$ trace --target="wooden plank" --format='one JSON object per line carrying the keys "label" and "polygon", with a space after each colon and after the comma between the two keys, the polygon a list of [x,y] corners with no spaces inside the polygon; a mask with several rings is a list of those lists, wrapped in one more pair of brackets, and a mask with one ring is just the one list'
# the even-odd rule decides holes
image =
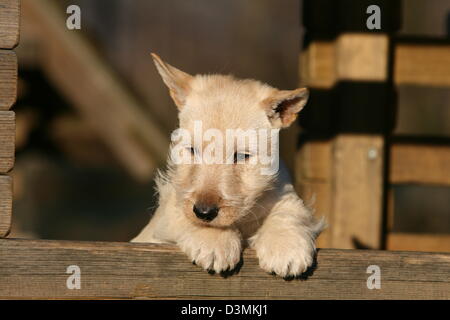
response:
{"label": "wooden plank", "polygon": [[390,166],[389,181],[393,184],[405,184],[410,183],[427,184],[450,185],[450,146],[443,145],[411,144],[406,144],[399,143],[392,145],[390,155]]}
{"label": "wooden plank", "polygon": [[435,37],[444,38],[448,36],[447,28],[445,26],[447,25],[448,13],[450,10],[450,1],[432,0],[425,1],[421,0],[408,0],[406,1],[402,1],[401,8],[402,13],[401,20],[401,28],[398,33],[403,36],[418,37],[416,36],[427,37]]}
{"label": "wooden plank", "polygon": [[[53,298],[76,298],[80,299],[101,298],[105,299],[112,298],[131,299],[162,298],[199,299],[211,298],[222,299],[422,299],[450,299],[450,254],[398,252],[367,250],[343,250],[325,249],[319,250],[317,257],[317,267],[305,281],[298,280],[286,281],[267,274],[259,268],[254,250],[246,250],[243,255],[244,263],[238,273],[225,278],[218,275],[210,275],[191,263],[184,254],[174,247],[165,245],[114,243],[3,239],[0,243],[0,298],[36,298],[40,299]],[[371,265],[378,265],[381,271],[381,289],[368,290],[367,285],[368,274],[366,269]],[[71,264],[80,267],[80,289],[68,289],[66,283],[70,275],[65,272]]]}
{"label": "wooden plank", "polygon": [[300,85],[309,87],[326,89],[333,87],[336,81],[335,49],[334,41],[316,41],[311,43],[308,47],[301,52],[299,65],[300,69]]}
{"label": "wooden plank", "polygon": [[14,144],[15,138],[15,116],[14,112],[10,111],[0,111],[0,173],[4,173],[8,172],[12,169],[14,162],[14,158],[15,148]]}
{"label": "wooden plank", "polygon": [[[296,189],[303,201],[311,207],[317,217],[324,217],[329,224],[332,220],[331,187],[331,140],[313,140],[304,142],[297,153],[295,159],[295,173]],[[334,41],[314,41],[301,51],[299,58],[299,64],[300,86],[306,86],[311,88],[328,89],[332,88],[335,84],[337,80],[336,69],[336,50]],[[331,240],[331,233],[329,227],[320,234],[317,240],[317,246],[325,248],[333,247]]]}
{"label": "wooden plank", "polygon": [[407,185],[390,185],[394,192],[395,198],[393,202],[394,210],[394,218],[392,232],[444,234],[450,233],[450,210],[450,188],[443,186],[409,184]]}
{"label": "wooden plank", "polygon": [[300,80],[301,85],[317,88],[325,89],[333,87],[337,81],[341,80],[374,81],[383,81],[387,79],[388,73],[388,61],[389,39],[386,35],[378,34],[367,34],[347,33],[339,36],[335,41],[317,41],[310,43],[306,49],[300,55]]}
{"label": "wooden plank", "polygon": [[[383,199],[383,184],[384,140],[381,135],[363,135],[339,134],[332,142],[331,198],[332,218],[330,223],[331,241],[332,246],[336,248],[358,248],[362,247],[376,249],[381,248],[381,230]],[[336,39],[336,57],[337,79],[348,81],[363,81],[382,82],[388,79],[389,37],[384,34],[368,34],[344,33]]]}
{"label": "wooden plank", "polygon": [[13,51],[5,50],[0,50],[0,110],[7,110],[14,104],[16,100],[17,88],[17,59],[16,55]]}
{"label": "wooden plank", "polygon": [[[388,56],[389,44],[388,37],[383,35],[345,34],[338,37],[336,41],[321,41],[313,42],[300,54],[300,72],[301,84],[317,88],[332,88],[337,80],[351,80],[384,81],[388,75]],[[396,85],[450,86],[450,45],[437,45],[420,43],[416,44],[400,44],[395,45],[394,52],[394,81]]]}
{"label": "wooden plank", "polygon": [[448,87],[435,87],[412,85],[401,85],[397,87],[398,97],[398,112],[394,135],[411,135],[432,136],[437,137],[442,136],[450,137],[450,109],[450,91]]}
{"label": "wooden plank", "polygon": [[297,188],[301,196],[306,202],[314,196],[314,201],[312,206],[318,216],[325,216],[329,226],[318,239],[321,247],[342,248],[354,248],[360,245],[372,248],[380,248],[381,242],[383,172],[383,140],[382,136],[356,135],[341,135],[331,141],[314,141],[303,144],[297,156],[296,174]]}
{"label": "wooden plank", "polygon": [[336,56],[337,78],[341,80],[374,81],[383,81],[387,79],[388,69],[388,61],[389,39],[387,35],[379,34],[356,34],[349,33],[339,36],[336,42]]}
{"label": "wooden plank", "polygon": [[386,232],[390,232],[392,231],[394,227],[395,215],[395,198],[394,194],[395,194],[394,190],[392,186],[390,186],[384,191],[387,192],[386,200],[387,202],[386,209],[386,222],[385,220],[386,226],[385,230]]}
{"label": "wooden plank", "polygon": [[442,252],[450,252],[450,234],[424,234],[402,233],[388,233],[387,238],[387,249],[390,250],[415,251]]}
{"label": "wooden plank", "polygon": [[308,141],[303,144],[298,152],[297,159],[297,180],[329,181],[331,174],[331,165],[332,149],[330,140],[315,140],[313,141]]}
{"label": "wooden plank", "polygon": [[142,181],[152,178],[155,167],[165,162],[169,141],[156,122],[144,112],[144,108],[134,96],[129,92],[106,63],[97,55],[95,50],[78,32],[74,32],[65,28],[65,15],[53,1],[43,0],[37,2],[33,0],[23,0],[22,7],[40,40],[42,52],[40,56],[45,58],[40,61],[42,67],[52,81],[80,113],[81,115],[113,151],[116,157],[135,178]]}
{"label": "wooden plank", "polygon": [[12,197],[12,179],[10,176],[0,175],[0,238],[7,236],[10,230],[11,226]]}
{"label": "wooden plank", "polygon": [[[318,193],[320,188],[321,198],[316,205],[322,209],[328,210],[327,216],[330,227],[324,234],[322,244],[336,248],[350,248],[361,247],[381,248],[381,231],[383,188],[383,136],[339,135],[335,138],[323,143],[309,142],[302,146],[298,156],[297,169],[298,189],[307,195],[312,191]],[[343,33],[335,41],[323,42],[312,42],[301,55],[302,83],[318,88],[331,88],[338,81],[360,81],[383,82],[388,79],[389,61],[389,37],[384,34],[371,34]],[[371,153],[376,155],[371,159]]]}
{"label": "wooden plank", "polygon": [[317,246],[321,248],[333,248],[333,245],[330,231],[333,225],[333,221],[331,197],[331,181],[326,181],[324,182],[318,181],[300,180],[296,185],[298,193],[306,205],[311,208],[317,218],[324,218],[328,226],[319,236],[317,239]]}
{"label": "wooden plank", "polygon": [[329,248],[333,247],[331,240],[332,217],[331,190],[331,170],[332,144],[330,140],[312,140],[302,144],[296,156],[296,166],[295,170],[296,176],[296,187],[299,194],[303,201],[313,209],[316,216],[325,218],[330,227],[324,230],[317,239],[317,246],[324,248]]}
{"label": "wooden plank", "polygon": [[333,247],[344,248],[353,248],[359,245],[371,248],[379,248],[381,243],[382,202],[383,186],[383,150],[384,142],[382,136],[360,135],[339,135],[334,141],[332,190],[333,216],[331,231]]}
{"label": "wooden plank", "polygon": [[397,85],[406,84],[411,84],[429,86],[450,86],[450,45],[413,44],[400,44],[395,47],[394,81]]}
{"label": "wooden plank", "polygon": [[19,4],[19,0],[2,0],[0,3],[0,48],[4,48],[9,49],[14,48],[18,44],[19,36],[20,9]]}

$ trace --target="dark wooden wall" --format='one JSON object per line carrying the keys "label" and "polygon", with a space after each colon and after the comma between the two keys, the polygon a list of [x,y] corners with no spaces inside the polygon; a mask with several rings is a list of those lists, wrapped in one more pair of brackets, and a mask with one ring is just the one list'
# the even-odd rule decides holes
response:
{"label": "dark wooden wall", "polygon": [[238,0],[222,1],[196,0],[192,1],[174,0],[165,1],[87,0],[77,0],[70,3],[79,3],[87,31],[121,74],[127,79],[137,92],[147,103],[152,115],[158,118],[167,129],[173,129],[176,122],[176,111],[151,61],[149,53],[153,51],[172,64],[190,73],[232,73],[240,77],[249,77],[258,79],[282,88],[294,88],[297,84],[297,61],[300,42],[299,2],[291,0],[272,1],[264,0],[255,2]]}

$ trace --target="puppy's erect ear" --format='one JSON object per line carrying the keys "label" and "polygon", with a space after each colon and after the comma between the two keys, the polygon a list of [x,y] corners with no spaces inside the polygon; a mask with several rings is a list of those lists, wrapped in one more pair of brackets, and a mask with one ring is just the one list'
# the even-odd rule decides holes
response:
{"label": "puppy's erect ear", "polygon": [[186,98],[189,93],[190,89],[190,81],[194,78],[190,75],[164,62],[157,54],[151,53],[154,62],[156,66],[158,71],[169,90],[171,96],[178,108],[180,109],[184,106]]}
{"label": "puppy's erect ear", "polygon": [[286,128],[296,119],[298,114],[305,105],[308,99],[309,93],[307,88],[300,88],[293,90],[279,90],[263,101],[263,104],[268,117],[274,128]]}

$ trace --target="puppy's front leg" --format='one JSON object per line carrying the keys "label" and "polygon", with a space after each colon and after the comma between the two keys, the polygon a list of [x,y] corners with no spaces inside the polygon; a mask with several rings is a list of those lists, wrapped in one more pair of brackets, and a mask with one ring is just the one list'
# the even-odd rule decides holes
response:
{"label": "puppy's front leg", "polygon": [[218,273],[225,271],[234,269],[240,260],[242,248],[242,241],[240,233],[234,229],[222,229],[210,227],[202,227],[191,225],[188,230],[179,236],[177,243],[181,250],[185,252],[192,261],[206,270],[213,270]]}
{"label": "puppy's front leg", "polygon": [[271,273],[273,272],[283,277],[294,276],[298,276],[304,272],[312,265],[315,251],[315,238],[324,226],[322,222],[316,223],[308,209],[304,207],[302,201],[294,194],[284,198],[276,205],[275,205],[261,227],[257,232],[250,240],[250,244],[256,251],[259,261],[260,267],[266,271]]}

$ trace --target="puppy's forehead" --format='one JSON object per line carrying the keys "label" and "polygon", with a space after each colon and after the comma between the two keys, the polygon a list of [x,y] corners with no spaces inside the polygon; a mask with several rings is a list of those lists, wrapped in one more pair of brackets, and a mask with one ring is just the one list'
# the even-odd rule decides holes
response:
{"label": "puppy's forehead", "polygon": [[201,120],[204,128],[216,128],[220,130],[231,129],[253,129],[270,127],[270,123],[262,106],[261,102],[273,92],[273,88],[254,80],[237,80],[231,76],[213,75],[206,76],[196,76],[192,84],[192,92],[187,96],[186,104],[180,113],[180,126],[189,129],[195,120]]}

